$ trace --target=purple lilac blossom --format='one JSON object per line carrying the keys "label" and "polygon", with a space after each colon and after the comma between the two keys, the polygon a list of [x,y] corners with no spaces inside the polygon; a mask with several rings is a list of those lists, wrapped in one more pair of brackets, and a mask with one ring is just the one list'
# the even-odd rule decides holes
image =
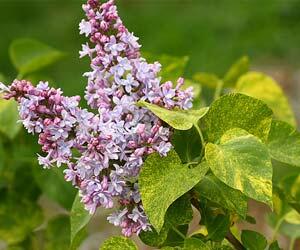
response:
{"label": "purple lilac blossom", "polygon": [[[138,176],[146,156],[156,151],[162,156],[166,156],[172,146],[170,142],[170,128],[149,111],[136,105],[137,101],[144,100],[169,109],[175,108],[188,109],[192,107],[192,89],[181,90],[184,80],[179,78],[175,87],[171,81],[163,83],[160,76],[161,65],[157,62],[150,64],[140,56],[140,46],[136,37],[126,29],[118,15],[116,7],[113,0],[100,4],[98,0],[89,0],[82,6],[87,16],[79,25],[80,33],[90,38],[90,42],[83,45],[80,57],[89,56],[91,60],[91,71],[83,74],[87,77],[87,85],[85,93],[85,99],[93,112],[79,108],[79,97],[65,97],[60,89],[50,88],[47,83],[41,82],[35,87],[29,82],[16,80],[8,87],[0,83],[0,88],[4,94],[4,98],[9,99],[13,98],[18,101],[21,120],[29,133],[39,134],[39,143],[45,156],[38,156],[38,161],[44,168],[59,167],[63,164],[68,167],[64,170],[66,181],[70,181],[79,191],[79,195],[87,210],[92,214],[100,207],[108,208],[117,207],[116,211],[107,218],[109,222],[122,228],[122,233],[126,236],[130,236],[134,233],[138,234],[142,231],[150,230],[150,225],[144,211],[138,188]],[[77,154],[73,155],[75,149]]]}

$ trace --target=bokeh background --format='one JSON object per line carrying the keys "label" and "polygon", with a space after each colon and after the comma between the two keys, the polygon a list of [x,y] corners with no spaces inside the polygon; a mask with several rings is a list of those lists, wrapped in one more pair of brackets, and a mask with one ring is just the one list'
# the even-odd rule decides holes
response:
{"label": "bokeh background", "polygon": [[[299,65],[300,45],[300,0],[294,0],[154,0],[117,0],[120,14],[129,29],[139,36],[144,51],[156,54],[165,54],[179,56],[189,56],[190,60],[184,76],[189,76],[198,71],[204,71],[213,72],[222,75],[236,59],[243,55],[249,55],[253,68],[268,72],[278,79],[292,99],[299,98],[299,82],[297,82]],[[0,72],[12,78],[15,74],[14,67],[10,64],[7,50],[11,42],[16,38],[25,37],[35,38],[63,51],[68,53],[67,57],[47,72],[48,76],[54,80],[57,85],[63,87],[67,94],[78,94],[84,89],[85,83],[82,73],[88,69],[88,60],[78,60],[78,51],[85,40],[78,33],[78,24],[83,16],[80,6],[84,1],[78,0],[0,0],[0,27],[1,31],[0,48]]]}
{"label": "bokeh background", "polygon": [[[283,87],[296,113],[299,121],[300,113],[300,0],[132,0],[118,0],[119,12],[129,30],[133,31],[140,39],[143,51],[158,55],[165,54],[176,56],[189,56],[190,59],[185,72],[185,77],[190,77],[195,73],[201,71],[217,73],[221,77],[235,60],[244,55],[249,55],[251,62],[251,68],[268,73],[276,79]],[[56,86],[62,88],[67,95],[83,94],[86,82],[82,75],[90,67],[87,59],[79,60],[78,52],[85,41],[78,33],[78,24],[83,17],[83,13],[80,7],[84,0],[0,0],[0,71],[10,82],[17,74],[9,58],[8,48],[13,40],[24,37],[33,38],[43,42],[66,53],[64,59],[43,71],[43,75]],[[92,231],[101,231],[91,236],[90,246],[86,245],[82,249],[97,249],[102,238],[107,236],[111,232],[106,222],[91,224]],[[21,145],[14,155],[17,159],[19,152],[26,152],[26,156],[35,156],[37,148],[33,146],[31,139],[24,136],[25,143]],[[65,211],[44,197],[40,203],[49,210],[47,216],[51,217],[54,213]],[[262,214],[263,208],[254,210],[258,215]]]}

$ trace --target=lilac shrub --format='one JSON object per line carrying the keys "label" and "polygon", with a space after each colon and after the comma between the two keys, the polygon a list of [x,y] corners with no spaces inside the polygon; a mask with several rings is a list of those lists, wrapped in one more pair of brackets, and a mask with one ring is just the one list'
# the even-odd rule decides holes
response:
{"label": "lilac shrub", "polygon": [[[70,215],[70,233],[66,241],[73,250],[79,246],[83,230],[91,216],[99,208],[114,209],[107,219],[110,223],[121,228],[123,235],[128,237],[136,233],[146,245],[162,249],[253,249],[257,250],[278,249],[277,234],[281,233],[291,238],[290,249],[294,249],[299,213],[299,186],[300,148],[300,135],[293,112],[279,85],[271,78],[260,72],[249,72],[248,58],[244,57],[234,64],[222,78],[206,73],[196,74],[188,84],[199,88],[195,80],[215,90],[214,99],[207,97],[208,106],[192,110],[193,88],[183,89],[184,80],[180,77],[175,84],[170,81],[164,82],[161,78],[161,65],[157,62],[149,63],[141,56],[138,38],[128,31],[119,17],[113,0],[101,4],[96,0],[89,0],[82,6],[87,16],[79,25],[80,33],[90,40],[81,46],[80,57],[90,57],[91,69],[83,75],[88,79],[84,97],[88,105],[88,109],[80,108],[80,96],[66,97],[60,89],[51,88],[46,81],[35,86],[27,80],[15,80],[8,86],[0,83],[1,98],[15,100],[19,105],[20,120],[29,133],[38,135],[41,152],[37,160],[43,168],[63,167],[64,176],[78,191]],[[0,229],[0,240],[17,247],[14,243],[27,243],[36,237],[36,227],[44,220],[35,221],[29,226],[30,214],[37,215],[28,208],[21,206],[12,207],[9,199],[4,198],[2,204],[7,203],[9,208],[1,207],[0,219],[7,222]],[[235,225],[241,221],[255,223],[255,219],[249,216],[248,203],[250,199],[264,204],[275,210],[268,218],[274,228],[272,240],[268,241],[262,234],[250,230],[239,230]],[[133,241],[125,237],[113,237],[104,241],[101,249],[138,249]],[[47,221],[47,229],[37,232],[41,237],[52,241],[55,237],[47,237],[50,231],[57,233],[56,227],[69,226],[69,218]],[[35,50],[39,47],[48,52],[49,47],[34,41],[25,40],[13,46]],[[189,225],[193,219],[193,208],[201,213],[200,230],[190,232]],[[28,228],[28,238],[16,237],[18,242],[11,242],[21,224]],[[16,119],[9,119],[1,112],[2,133]],[[25,220],[16,221],[15,217],[10,218],[11,208],[24,214]],[[14,236],[6,240],[6,225]],[[18,192],[16,197],[12,192],[13,200],[24,202]],[[47,53],[41,57],[33,59],[34,64],[46,57]],[[25,69],[17,69],[24,75],[29,72],[26,65]],[[200,94],[195,92],[195,101],[200,101]]]}
{"label": "lilac shrub", "polygon": [[146,156],[157,151],[162,157],[166,156],[172,147],[170,140],[171,129],[150,111],[135,104],[139,101],[143,100],[168,109],[178,108],[184,110],[192,107],[192,89],[181,90],[184,79],[180,77],[174,87],[171,81],[163,82],[159,75],[161,68],[160,62],[150,63],[141,57],[139,39],[125,27],[120,18],[113,0],[100,4],[98,0],[89,0],[82,6],[87,16],[79,25],[80,33],[89,38],[89,43],[83,44],[80,53],[80,57],[88,56],[91,61],[91,70],[83,74],[87,79],[85,98],[91,111],[79,107],[80,96],[65,97],[60,89],[56,89],[49,87],[47,82],[41,82],[36,86],[25,80],[15,80],[10,86],[0,85],[5,99],[15,99],[19,104],[19,110],[21,121],[29,133],[40,135],[38,143],[42,146],[43,156],[38,156],[39,164],[45,168],[68,166],[64,171],[66,181],[72,182],[75,187],[79,189],[79,195],[87,210],[93,215],[98,207],[111,208],[116,208],[115,212],[108,217],[109,222],[122,228],[122,233],[126,236],[130,236],[134,233],[138,234],[151,229],[141,201],[137,179]]}

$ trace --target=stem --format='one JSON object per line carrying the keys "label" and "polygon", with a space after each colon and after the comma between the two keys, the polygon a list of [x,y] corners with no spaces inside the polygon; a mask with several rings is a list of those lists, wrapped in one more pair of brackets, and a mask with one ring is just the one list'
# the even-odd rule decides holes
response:
{"label": "stem", "polygon": [[200,206],[198,200],[194,198],[192,198],[191,201],[192,205],[199,211],[200,211]]}
{"label": "stem", "polygon": [[283,221],[284,221],[284,217],[282,218],[277,222],[275,227],[274,230],[272,237],[272,242],[276,240],[278,232]]}
{"label": "stem", "polygon": [[247,250],[244,247],[236,237],[229,231],[226,236],[225,238],[233,245],[236,250]]}
{"label": "stem", "polygon": [[205,145],[205,141],[201,130],[198,125],[199,124],[194,124],[194,125],[198,132],[200,137],[202,146],[201,151],[200,159],[202,158],[204,151]]}
{"label": "stem", "polygon": [[199,162],[190,162],[185,165],[189,166],[199,164]]}
{"label": "stem", "polygon": [[290,241],[289,250],[294,250],[295,242],[296,242],[296,238],[292,238]]}
{"label": "stem", "polygon": [[216,88],[214,96],[214,100],[217,100],[221,95],[222,90],[223,88],[224,82],[223,80],[219,80]]}
{"label": "stem", "polygon": [[169,223],[171,226],[172,230],[178,234],[179,236],[185,240],[187,237],[183,234],[175,227],[170,223]]}

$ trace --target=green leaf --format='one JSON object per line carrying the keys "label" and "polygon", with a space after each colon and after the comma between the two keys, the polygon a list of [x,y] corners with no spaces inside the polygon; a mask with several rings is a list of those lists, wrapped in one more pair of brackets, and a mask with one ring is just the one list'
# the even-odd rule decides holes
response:
{"label": "green leaf", "polygon": [[195,238],[190,238],[186,239],[184,243],[184,247],[183,250],[210,250],[210,249],[204,242],[199,239]]}
{"label": "green leaf", "polygon": [[[13,173],[13,179],[10,181],[13,181],[9,184],[13,186],[13,191],[17,194],[21,196],[25,199],[32,201],[37,201],[40,195],[41,195],[41,191],[33,177],[32,168],[34,166],[27,164],[21,163],[17,161],[16,161],[11,164],[17,165],[17,168]],[[12,168],[8,171],[12,172]]]}
{"label": "green leaf", "polygon": [[296,224],[300,225],[300,215],[296,210],[292,209],[291,211],[286,214],[284,218],[286,219],[284,220],[290,224],[294,224],[298,225]]}
{"label": "green leaf", "polygon": [[148,156],[144,164],[139,177],[139,181],[140,191],[144,209],[151,223],[158,233],[160,231],[164,223],[164,218],[167,210],[173,202],[192,188],[200,181],[207,171],[209,169],[204,163],[194,168],[190,169],[185,165],[182,164],[180,159],[174,150],[171,150],[165,158],[156,153]]}
{"label": "green leaf", "polygon": [[46,241],[45,250],[68,249],[70,245],[70,220],[68,216],[61,215],[49,221],[46,230]]}
{"label": "green leaf", "polygon": [[44,235],[44,231],[41,230],[37,232],[31,232],[33,233],[24,240],[16,245],[10,245],[4,250],[39,250],[44,249],[42,246],[41,237],[45,236]]}
{"label": "green leaf", "polygon": [[[14,151],[17,143],[12,144],[7,142],[5,145],[4,157],[5,155],[4,161],[5,163],[3,168],[0,172],[0,181],[2,186],[6,187],[4,193],[12,199],[16,196],[25,200],[30,201],[34,203],[38,200],[38,197],[42,194],[38,186],[33,177],[32,166],[31,162],[23,162],[19,160],[20,155],[16,154]],[[1,193],[0,200],[2,197]],[[5,195],[2,196],[5,197]]]}
{"label": "green leaf", "polygon": [[13,41],[10,47],[9,51],[11,60],[14,65],[19,72],[21,78],[22,77],[33,72],[40,70],[45,67],[50,65],[61,59],[64,54],[63,53],[40,42],[32,39],[23,38]]}
{"label": "green leaf", "polygon": [[13,139],[17,134],[20,130],[21,126],[21,124],[16,122],[19,120],[19,115],[18,111],[17,104],[14,100],[4,100],[0,98],[0,132],[9,138],[9,139]]}
{"label": "green leaf", "polygon": [[210,143],[206,145],[205,156],[207,162],[216,177],[229,186],[240,191],[249,197],[267,204],[272,208],[272,166],[270,157],[267,148],[259,139],[243,130],[239,129],[233,129],[226,132],[221,139],[220,145]]}
{"label": "green leaf", "polygon": [[[160,247],[166,245],[166,241],[168,241],[168,245],[173,243],[171,238],[175,234],[172,230],[173,227],[177,228],[178,225],[183,225],[187,224],[191,221],[193,217],[193,213],[190,201],[189,196],[185,195],[175,201],[168,209],[165,216],[165,221],[163,226],[159,234],[153,227],[151,231],[144,231],[139,234],[140,239],[146,244],[150,246],[156,247]],[[175,232],[177,243],[178,241],[178,236]]]}
{"label": "green leaf", "polygon": [[199,209],[201,216],[200,225],[204,225],[207,230],[207,234],[205,238],[207,240],[213,241],[216,242],[222,242],[229,230],[231,225],[230,216],[229,214],[224,214],[222,210],[215,207],[213,203],[208,202],[204,199],[200,197],[200,203],[199,201],[200,211]]}
{"label": "green leaf", "polygon": [[282,121],[278,121],[274,120],[272,123],[267,145],[269,149],[272,158],[277,160],[277,161],[295,166],[300,167],[300,133],[293,127],[287,123]]}
{"label": "green leaf", "polygon": [[196,73],[193,77],[194,80],[199,82],[203,85],[210,88],[216,88],[221,80],[218,76],[213,74],[202,72],[198,73]]}
{"label": "green leaf", "polygon": [[213,175],[209,174],[202,179],[198,185],[194,188],[199,194],[207,199],[212,201],[225,208],[232,212],[239,214],[243,218],[245,218],[247,213],[247,197],[238,190],[232,188],[226,185]]}
{"label": "green leaf", "polygon": [[212,218],[209,220],[207,220],[207,229],[208,233],[207,238],[210,240],[220,242],[224,239],[226,235],[229,230],[231,223],[230,219],[228,215],[218,214],[216,217]]}
{"label": "green leaf", "polygon": [[152,227],[151,229],[153,230],[149,231],[142,231],[139,235],[139,237],[143,243],[149,246],[155,247],[159,247],[163,246],[163,245],[166,240],[167,239],[170,228],[169,226],[165,224],[159,233]]}
{"label": "green leaf", "polygon": [[5,82],[6,81],[6,77],[1,73],[0,74],[0,82]]}
{"label": "green leaf", "polygon": [[172,146],[173,144],[175,150],[180,157],[183,163],[187,163],[192,162],[198,157],[200,156],[202,148],[202,144],[197,129],[194,127],[190,128],[192,129],[186,130],[175,130],[172,136]]}
{"label": "green leaf", "polygon": [[[234,250],[234,248],[230,247],[232,246],[226,245],[214,245],[212,248],[212,250]],[[228,242],[227,244],[229,244]]]}
{"label": "green leaf", "polygon": [[10,196],[5,199],[1,200],[0,207],[0,240],[4,241],[8,244],[15,244],[25,240],[26,237],[32,233],[32,231],[42,224],[43,220],[43,216],[42,211],[39,206],[31,201],[23,200],[18,197],[11,198]]}
{"label": "green leaf", "polygon": [[279,246],[277,241],[275,241],[271,243],[268,249],[269,250],[281,250],[281,248]]}
{"label": "green leaf", "polygon": [[[297,208],[298,207],[294,205],[294,203],[289,202],[289,198],[285,193],[281,193],[279,189],[275,187],[273,192],[274,192],[273,198],[274,204],[274,210],[276,213],[269,214],[268,219],[269,224],[273,227],[276,232],[280,232],[291,238],[296,238],[300,237],[300,219],[299,210],[298,212],[292,208],[296,207]],[[299,187],[295,188],[299,189]]]}
{"label": "green leaf", "polygon": [[70,217],[71,229],[71,238],[70,236],[71,242],[71,246],[75,249],[77,248],[76,244],[80,243],[81,242],[77,240],[77,238],[82,236],[82,232],[92,217],[92,215],[85,209],[83,204],[80,199],[79,195],[77,195],[74,201],[72,208]]}
{"label": "green leaf", "polygon": [[224,133],[228,130],[235,128],[239,128],[243,129],[265,141],[266,141],[270,130],[272,119],[272,111],[261,101],[245,95],[235,93],[237,94],[229,94],[222,97],[214,102],[211,106],[208,112],[203,119],[205,125],[207,129],[208,139],[211,142],[215,142],[219,140]]}
{"label": "green leaf", "polygon": [[277,186],[273,186],[273,199],[274,211],[276,214],[278,216],[282,218],[291,210],[291,208],[287,202],[283,193]]}
{"label": "green leaf", "polygon": [[78,248],[82,243],[89,235],[89,233],[86,227],[85,227],[79,231],[76,235],[71,244],[69,250],[78,250]]}
{"label": "green leaf", "polygon": [[138,250],[138,249],[135,243],[131,239],[123,237],[118,236],[114,236],[104,241],[103,245],[100,248],[100,250]]}
{"label": "green leaf", "polygon": [[187,64],[189,60],[189,57],[185,56],[181,57],[177,57],[168,55],[154,55],[146,52],[146,54],[144,51],[143,56],[149,61],[153,61],[151,62],[157,61],[162,65],[162,69],[161,70],[160,75],[164,81],[170,80],[175,81],[180,77],[182,77],[184,73]]}
{"label": "green leaf", "polygon": [[288,205],[290,205],[300,213],[300,174],[293,174],[282,179],[280,183],[278,185],[281,190],[283,193],[284,197],[280,197],[282,198],[290,204]]}
{"label": "green leaf", "polygon": [[5,154],[2,142],[1,141],[0,139],[0,179],[1,177],[1,173],[4,168],[5,162],[4,160]]}
{"label": "green leaf", "polygon": [[300,184],[299,186],[300,180],[300,169],[290,165],[278,162],[273,159],[272,165],[273,163],[273,194],[274,210],[276,213],[281,215],[289,211],[291,207],[300,213]]}
{"label": "green leaf", "polygon": [[189,58],[188,56],[180,57],[174,57],[166,55],[163,55],[159,57],[159,61],[162,65],[162,69],[161,73],[162,79],[169,80],[175,80],[183,76],[186,66],[189,60]]}
{"label": "green leaf", "polygon": [[200,119],[207,113],[208,109],[209,108],[202,108],[199,110],[169,110],[161,107],[154,104],[148,103],[144,101],[139,101],[138,104],[140,107],[144,107],[148,109],[161,119],[172,127],[178,130],[187,130],[191,129],[194,124],[197,124]]}
{"label": "green leaf", "polygon": [[76,195],[76,190],[70,183],[65,181],[63,173],[63,169],[59,168],[53,168],[50,170],[44,170],[39,166],[34,167],[34,176],[36,181],[43,192],[51,199],[57,202],[62,206],[68,210],[70,210],[73,202]]}
{"label": "green leaf", "polygon": [[238,80],[241,76],[249,71],[249,59],[247,56],[243,56],[245,57],[240,58],[237,62],[233,64],[225,75],[224,78],[224,87],[234,87]]}
{"label": "green leaf", "polygon": [[285,178],[290,176],[293,175],[299,175],[300,173],[300,168],[287,164],[279,162],[273,159],[272,161],[273,169],[273,183],[277,185]]}
{"label": "green leaf", "polygon": [[[186,237],[189,229],[189,225],[187,224],[183,225],[181,225],[174,227],[170,228],[167,239],[166,240],[164,243],[164,246],[182,247],[184,243],[184,239],[182,236],[182,235]],[[181,236],[179,236],[179,233],[181,233]],[[174,229],[175,227],[175,231]]]}
{"label": "green leaf", "polygon": [[248,250],[265,250],[265,249],[267,246],[267,241],[264,236],[257,232],[248,230],[243,230],[241,235],[241,239],[244,246]]}
{"label": "green leaf", "polygon": [[289,103],[287,98],[283,92],[283,91],[277,82],[276,82],[270,77],[262,73],[254,72],[249,72],[240,78],[238,82],[236,87],[236,91],[253,97],[259,99],[263,101],[273,110],[275,118],[285,121],[294,126],[296,126],[295,116]]}
{"label": "green leaf", "polygon": [[169,207],[165,216],[165,220],[167,224],[175,226],[180,225],[189,224],[190,222],[193,218],[193,211],[191,206],[190,199],[188,195],[183,195],[183,196],[179,198]]}
{"label": "green leaf", "polygon": [[167,224],[165,223],[160,232],[161,233],[157,233],[157,232],[152,226],[152,231],[144,231],[139,234],[139,236],[143,243],[149,246],[161,248],[163,246],[176,246],[183,245],[183,238],[181,238],[178,234],[178,233],[174,231],[174,227],[175,228],[177,229],[175,230],[181,232],[181,234],[186,235],[188,230],[188,225],[182,225],[171,227]]}

